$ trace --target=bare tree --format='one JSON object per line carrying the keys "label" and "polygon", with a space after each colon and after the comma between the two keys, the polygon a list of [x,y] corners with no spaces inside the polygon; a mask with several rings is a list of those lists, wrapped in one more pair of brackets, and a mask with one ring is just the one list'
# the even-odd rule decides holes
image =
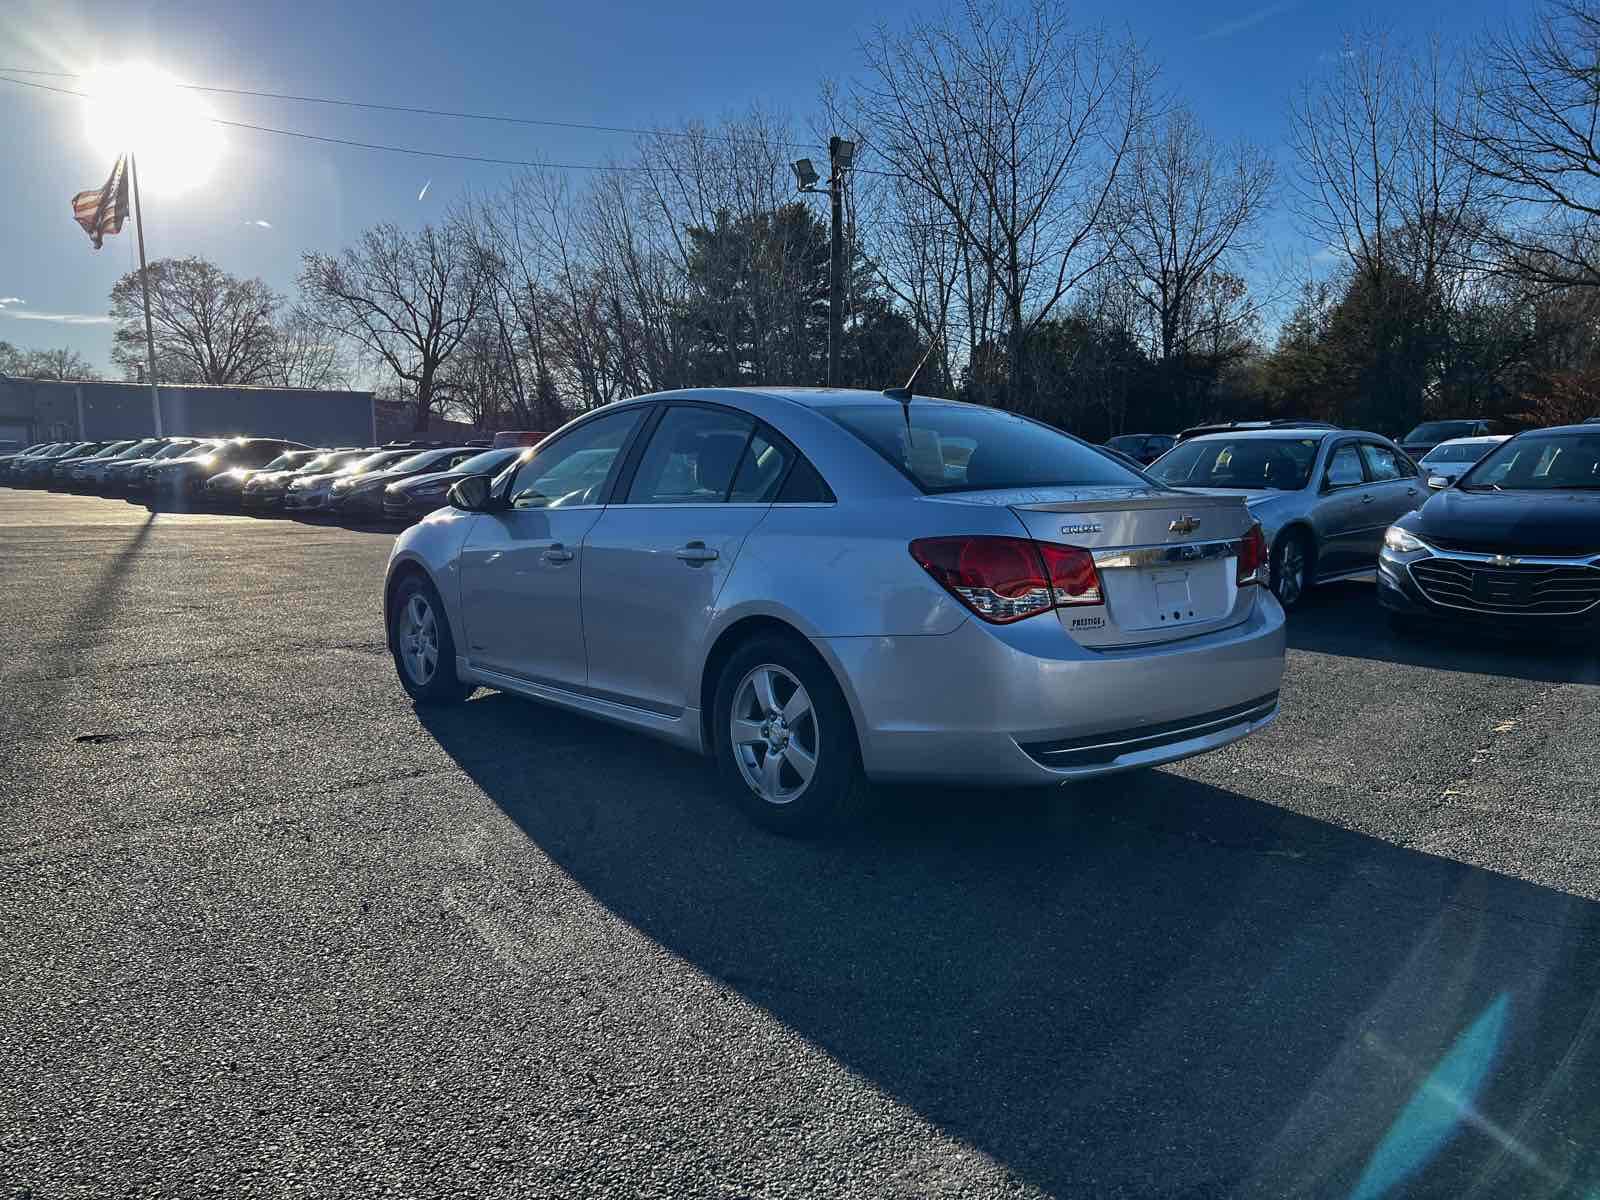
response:
{"label": "bare tree", "polygon": [[881,28],[864,46],[868,78],[855,92],[855,106],[885,167],[921,190],[953,226],[968,254],[969,306],[992,289],[1005,321],[1007,381],[1015,403],[1026,405],[1031,397],[1025,353],[1030,334],[1107,255],[1098,231],[1135,138],[1149,115],[1152,73],[1135,44],[1097,29],[1075,29],[1049,0],[970,0],[937,23],[917,23],[901,35]]}
{"label": "bare tree", "polygon": [[[275,338],[274,317],[282,299],[260,279],[238,279],[201,257],[159,259],[149,265],[150,314],[158,381],[227,385],[266,383],[273,359]],[[116,321],[112,357],[131,377],[141,374],[147,362],[142,289],[137,271],[122,276],[111,290],[111,314]]]}
{"label": "bare tree", "polygon": [[0,340],[0,375],[47,380],[98,380],[100,375],[82,354],[71,348],[25,350]]}
{"label": "bare tree", "polygon": [[1435,40],[1415,56],[1381,32],[1369,32],[1348,40],[1327,76],[1308,83],[1290,112],[1292,143],[1298,155],[1296,207],[1306,230],[1344,255],[1350,267],[1380,286],[1386,277],[1402,274],[1429,296],[1445,285],[1445,271],[1464,264],[1481,229],[1479,176],[1451,151],[1452,129],[1475,126],[1473,97],[1460,86],[1461,64]]}
{"label": "bare tree", "polygon": [[1555,0],[1544,5],[1523,30],[1486,37],[1475,55],[1470,77],[1478,107],[1471,121],[1456,121],[1454,147],[1461,162],[1481,177],[1499,204],[1502,223],[1488,236],[1502,263],[1522,276],[1545,285],[1600,287],[1600,88],[1600,5],[1594,0]]}
{"label": "bare tree", "polygon": [[1164,361],[1189,353],[1195,333],[1215,327],[1215,320],[1195,321],[1214,275],[1234,264],[1251,247],[1250,239],[1272,195],[1275,171],[1270,157],[1245,141],[1220,147],[1186,107],[1174,107],[1140,135],[1110,214],[1108,234],[1115,248],[1115,265],[1151,314],[1157,355]]}
{"label": "bare tree", "polygon": [[277,387],[309,389],[329,389],[346,386],[349,375],[338,341],[304,307],[297,307],[276,324],[273,354],[267,374],[263,381]]}
{"label": "bare tree", "polygon": [[440,227],[428,225],[413,236],[388,223],[366,230],[358,244],[337,256],[311,253],[304,255],[299,284],[317,323],[325,330],[346,335],[414,389],[414,429],[426,432],[435,400],[434,391],[440,371],[473,326],[484,303],[487,274],[478,244],[460,219],[453,218]]}

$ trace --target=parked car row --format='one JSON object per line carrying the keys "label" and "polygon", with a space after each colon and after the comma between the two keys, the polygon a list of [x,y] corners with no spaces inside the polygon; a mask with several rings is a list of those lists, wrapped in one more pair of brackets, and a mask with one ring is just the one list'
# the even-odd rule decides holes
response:
{"label": "parked car row", "polygon": [[0,458],[0,482],[15,487],[45,487],[144,500],[156,507],[174,505],[215,510],[327,514],[363,520],[413,521],[446,504],[447,488],[463,474],[496,473],[526,450],[519,444],[490,449],[486,443],[451,445],[396,443],[381,447],[314,448],[285,439],[248,437],[218,438],[181,436],[110,441],[40,444]]}

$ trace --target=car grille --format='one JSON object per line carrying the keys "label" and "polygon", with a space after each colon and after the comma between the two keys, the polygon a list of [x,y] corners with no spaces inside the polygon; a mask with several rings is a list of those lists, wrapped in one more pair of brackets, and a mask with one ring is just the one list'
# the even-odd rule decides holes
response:
{"label": "car grille", "polygon": [[1410,564],[1411,575],[1426,598],[1439,605],[1491,614],[1540,616],[1570,616],[1580,614],[1600,603],[1600,569],[1582,566],[1555,566],[1532,564],[1505,566],[1443,558],[1429,558]]}
{"label": "car grille", "polygon": [[[1492,543],[1480,540],[1442,537],[1427,534],[1422,536],[1428,544],[1442,550],[1490,555],[1507,552],[1504,540]],[[1564,545],[1528,543],[1519,539],[1515,550],[1509,552],[1519,555],[1547,557],[1568,557],[1581,558],[1600,553],[1600,543],[1592,549],[1575,550],[1568,544]]]}

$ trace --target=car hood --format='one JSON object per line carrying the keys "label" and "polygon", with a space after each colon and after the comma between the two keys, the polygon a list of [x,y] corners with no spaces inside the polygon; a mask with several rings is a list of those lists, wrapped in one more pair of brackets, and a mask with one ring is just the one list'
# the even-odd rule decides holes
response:
{"label": "car hood", "polygon": [[1600,552],[1600,492],[1574,491],[1518,492],[1467,492],[1454,488],[1437,493],[1406,519],[1405,526],[1425,540],[1437,539],[1448,544],[1479,546],[1501,552],[1558,555],[1580,555]]}
{"label": "car hood", "polygon": [[406,491],[412,491],[437,482],[451,482],[466,477],[463,473],[453,470],[447,470],[403,477],[395,481],[391,485]]}

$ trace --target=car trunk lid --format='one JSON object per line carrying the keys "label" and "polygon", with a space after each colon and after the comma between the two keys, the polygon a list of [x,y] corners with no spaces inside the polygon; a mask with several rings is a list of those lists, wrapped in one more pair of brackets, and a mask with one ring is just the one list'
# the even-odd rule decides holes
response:
{"label": "car trunk lid", "polygon": [[[1238,544],[1253,522],[1239,496],[1203,495],[1158,488],[1111,486],[1089,488],[1034,489],[1026,495],[1012,495],[1008,505],[1035,541],[1082,548],[1092,553],[1101,582],[1103,604],[1060,607],[1057,614],[1068,632],[1084,646],[1111,649],[1169,641],[1210,632],[1242,622],[1254,604],[1254,588],[1237,584]],[[970,502],[987,502],[969,494]]]}

